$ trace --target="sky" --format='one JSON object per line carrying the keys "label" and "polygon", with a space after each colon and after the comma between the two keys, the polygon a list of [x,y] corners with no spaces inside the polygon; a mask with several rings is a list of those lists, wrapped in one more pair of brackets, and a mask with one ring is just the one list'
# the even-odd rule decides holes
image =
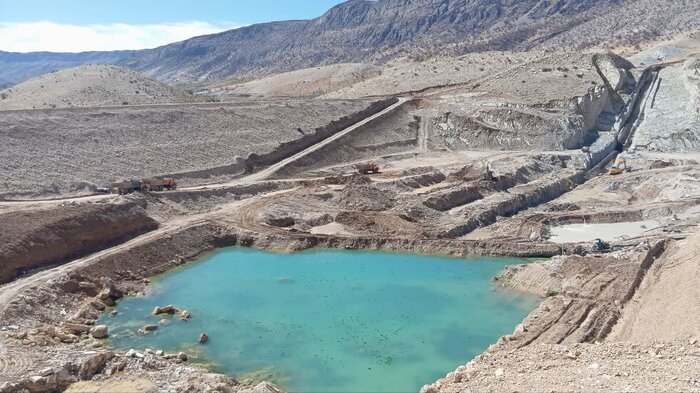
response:
{"label": "sky", "polygon": [[95,50],[113,50],[150,48],[200,35],[214,33],[251,24],[280,20],[299,19],[310,19],[318,16],[343,0],[0,0],[0,50],[16,52],[44,51],[63,52],[75,52]]}

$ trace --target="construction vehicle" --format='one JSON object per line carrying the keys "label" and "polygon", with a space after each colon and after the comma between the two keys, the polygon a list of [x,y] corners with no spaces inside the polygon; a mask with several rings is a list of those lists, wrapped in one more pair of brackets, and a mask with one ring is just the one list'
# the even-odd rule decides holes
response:
{"label": "construction vehicle", "polygon": [[493,173],[488,165],[487,165],[482,175],[482,179],[488,181],[496,181],[497,179],[493,174]]}
{"label": "construction vehicle", "polygon": [[368,164],[363,164],[357,165],[357,169],[360,174],[374,174],[379,173],[380,170],[379,166],[375,163],[366,163]]}
{"label": "construction vehicle", "polygon": [[155,191],[163,191],[164,189],[169,190],[175,190],[177,187],[177,183],[175,179],[171,178],[165,178],[159,179],[155,178],[153,179],[146,180],[150,187],[150,190]]}
{"label": "construction vehicle", "polygon": [[120,195],[127,194],[137,191],[152,191],[175,190],[177,187],[177,183],[175,179],[171,178],[161,178],[163,179],[153,178],[154,179],[138,180],[129,180],[112,184],[112,192],[120,194]]}
{"label": "construction vehicle", "polygon": [[128,180],[121,182],[112,184],[112,191],[121,195],[128,194],[137,191],[145,191],[149,189],[149,184],[144,181],[136,180]]}
{"label": "construction vehicle", "polygon": [[619,157],[621,158],[618,158],[615,164],[608,170],[608,174],[611,175],[618,175],[623,173],[624,172],[629,172],[632,170],[627,166],[626,161],[623,157]]}

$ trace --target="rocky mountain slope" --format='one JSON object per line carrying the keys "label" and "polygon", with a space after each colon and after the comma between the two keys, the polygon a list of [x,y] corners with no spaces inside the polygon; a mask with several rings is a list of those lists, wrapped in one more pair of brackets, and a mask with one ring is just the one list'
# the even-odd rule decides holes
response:
{"label": "rocky mountain slope", "polygon": [[202,36],[148,50],[112,52],[91,52],[75,54],[41,53],[23,54],[0,52],[0,79],[13,84],[50,71],[88,63],[119,64],[148,74],[164,81],[184,83],[220,80],[230,78],[254,78],[306,68],[343,63],[381,63],[403,56],[422,58],[438,53],[454,55],[491,50],[570,49],[621,45],[634,46],[641,42],[700,27],[700,3],[694,0],[455,0],[349,0],[333,8],[318,18],[257,24],[217,34]]}
{"label": "rocky mountain slope", "polygon": [[700,3],[688,0],[564,0],[558,1],[524,0],[473,1],[469,0],[350,0],[333,8],[318,18],[305,21],[290,21],[254,25],[213,35],[203,36],[153,49],[142,51],[120,64],[167,81],[184,82],[220,79],[233,76],[259,76],[314,66],[348,62],[381,62],[400,56],[421,56],[438,52],[456,54],[488,50],[526,50],[537,47],[552,48],[591,46],[607,42],[633,42],[686,29],[700,24]]}
{"label": "rocky mountain slope", "polygon": [[5,90],[0,91],[0,110],[33,109],[100,106],[194,102],[196,98],[186,92],[135,72],[121,67],[108,65],[87,65],[45,74]]}
{"label": "rocky mountain slope", "polygon": [[8,87],[22,82],[35,76],[40,75],[57,70],[80,66],[87,64],[113,64],[134,54],[136,51],[125,50],[123,51],[68,53],[38,52],[25,53],[5,52],[0,50],[0,89]]}

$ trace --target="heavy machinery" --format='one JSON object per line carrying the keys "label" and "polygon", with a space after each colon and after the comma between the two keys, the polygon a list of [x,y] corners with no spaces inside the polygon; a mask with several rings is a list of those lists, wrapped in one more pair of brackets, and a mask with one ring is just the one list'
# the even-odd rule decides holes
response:
{"label": "heavy machinery", "polygon": [[171,178],[165,178],[159,179],[155,178],[153,179],[146,180],[150,187],[150,190],[157,191],[163,191],[164,189],[169,190],[175,190],[177,187],[177,183],[175,179]]}
{"label": "heavy machinery", "polygon": [[356,166],[357,169],[360,174],[374,174],[379,173],[380,169],[378,165],[375,163],[368,163],[364,164],[360,164]]}
{"label": "heavy machinery", "polygon": [[169,190],[173,190],[177,188],[177,183],[175,179],[171,178],[161,178],[163,179],[153,178],[154,179],[138,180],[129,180],[112,184],[112,192],[120,194],[120,195],[127,194],[137,191],[161,191],[165,189]]}
{"label": "heavy machinery", "polygon": [[611,175],[618,175],[623,173],[624,172],[629,172],[632,170],[627,166],[626,161],[623,157],[619,157],[614,165],[608,170],[608,174]]}
{"label": "heavy machinery", "polygon": [[132,180],[128,180],[121,182],[112,184],[112,191],[121,195],[131,193],[137,191],[145,191],[149,189],[149,186],[147,182],[138,180]]}
{"label": "heavy machinery", "polygon": [[488,181],[496,181],[497,179],[493,174],[493,173],[488,165],[487,165],[482,175],[482,179]]}

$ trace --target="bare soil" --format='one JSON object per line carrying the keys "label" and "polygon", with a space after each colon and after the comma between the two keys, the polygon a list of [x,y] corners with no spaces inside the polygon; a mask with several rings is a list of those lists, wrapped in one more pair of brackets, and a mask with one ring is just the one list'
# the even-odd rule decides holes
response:
{"label": "bare soil", "polygon": [[[118,244],[10,282],[0,287],[0,392],[60,390],[79,380],[104,383],[89,388],[114,388],[138,379],[153,390],[277,392],[277,387],[258,381],[237,381],[190,365],[185,361],[135,348],[138,354],[111,353],[100,340],[73,330],[77,324],[93,325],[106,302],[144,293],[149,277],[187,263],[219,247],[238,245],[285,251],[322,247],[395,250],[457,255],[508,255],[551,259],[507,269],[495,283],[543,295],[543,303],[516,328],[475,359],[437,381],[427,381],[422,392],[495,391],[540,391],[544,385],[556,391],[663,390],[699,390],[697,320],[684,314],[698,307],[693,285],[697,271],[693,259],[700,220],[700,164],[690,155],[661,151],[623,152],[632,170],[613,177],[606,172],[623,140],[629,123],[644,123],[635,110],[653,92],[635,84],[640,73],[622,60],[610,55],[563,55],[560,64],[553,55],[513,67],[516,71],[483,79],[483,97],[471,96],[460,86],[440,86],[408,98],[383,102],[357,119],[342,121],[305,147],[298,143],[283,152],[274,151],[281,143],[303,139],[294,121],[323,125],[345,113],[366,109],[368,101],[268,101],[120,109],[80,109],[3,113],[0,118],[11,131],[22,128],[33,146],[49,138],[47,158],[30,157],[30,145],[14,144],[18,151],[3,164],[28,182],[27,192],[41,194],[47,171],[60,165],[59,183],[112,171],[114,177],[151,172],[198,170],[201,177],[231,163],[233,156],[254,152],[259,159],[236,177],[205,185],[196,182],[172,192],[0,203],[0,214],[37,216],[37,225],[8,225],[12,238],[48,237],[43,218],[77,202],[88,214],[118,203],[134,204],[157,222],[160,227]],[[629,222],[647,219],[658,220],[660,227],[636,237],[614,240],[602,251],[589,242],[556,244],[549,241],[551,227],[564,224]],[[94,145],[118,160],[92,160],[86,169],[74,153]],[[574,70],[572,63],[599,80],[597,87],[585,87],[588,75],[553,86],[542,86]],[[90,121],[102,134],[90,143],[86,127],[72,134],[68,125]],[[378,161],[380,174],[358,175],[355,164]],[[35,243],[23,254],[40,255],[55,246]],[[527,75],[533,75],[527,90],[511,85]],[[162,144],[181,155],[151,154]],[[462,118],[440,132],[441,119]],[[155,127],[150,139],[139,139],[144,127]],[[54,195],[68,197],[72,191],[59,188]],[[55,133],[45,132],[55,122],[62,124]],[[181,122],[191,127],[165,132]],[[5,132],[8,142],[23,134]],[[180,139],[198,132],[209,137]],[[80,215],[77,209],[54,214]],[[666,316],[669,322],[647,328]],[[129,139],[119,136],[127,126]],[[256,128],[241,134],[243,126]]]}
{"label": "bare soil", "polygon": [[245,171],[244,159],[252,153],[270,153],[283,143],[297,140],[336,120],[367,108],[367,101],[289,101],[257,103],[193,105],[172,105],[156,107],[112,108],[42,111],[0,112],[0,143],[4,150],[0,158],[0,198],[15,199],[90,194],[97,188],[124,179],[139,179],[162,175],[176,176],[182,185],[204,184],[238,175]]}

